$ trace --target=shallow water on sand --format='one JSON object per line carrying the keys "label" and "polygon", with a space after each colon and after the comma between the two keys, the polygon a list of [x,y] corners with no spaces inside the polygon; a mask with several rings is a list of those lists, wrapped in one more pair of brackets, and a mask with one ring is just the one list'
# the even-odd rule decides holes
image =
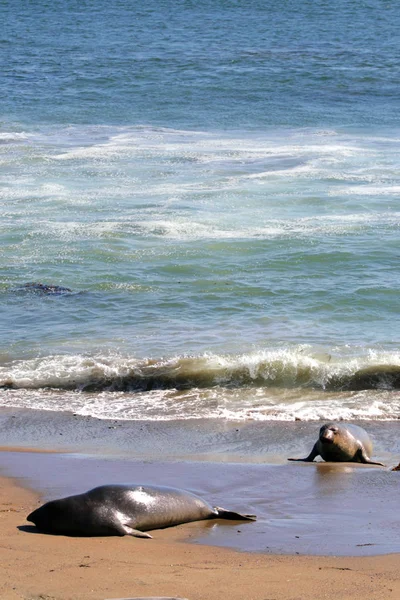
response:
{"label": "shallow water on sand", "polygon": [[155,422],[151,421],[124,422],[75,417],[67,414],[24,411],[3,411],[0,420],[0,437],[9,448],[17,445],[22,435],[26,448],[54,450],[61,453],[0,452],[0,463],[3,474],[21,478],[21,482],[41,492],[45,500],[82,492],[92,487],[109,483],[145,483],[179,487],[195,492],[213,504],[258,516],[257,523],[230,523],[215,521],[192,524],[187,530],[193,541],[261,552],[342,555],[361,555],[400,552],[399,538],[398,501],[400,486],[399,472],[389,470],[399,462],[400,448],[397,423],[383,422],[372,424],[358,423],[367,428],[375,444],[373,458],[385,463],[387,467],[330,463],[289,463],[286,458],[307,456],[317,438],[318,426],[308,422],[272,423],[238,423],[204,420]]}
{"label": "shallow water on sand", "polygon": [[199,543],[226,546],[242,550],[274,553],[328,555],[369,555],[399,552],[398,492],[400,487],[400,474],[377,468],[334,464],[283,465],[182,462],[172,462],[121,460],[69,454],[65,455],[9,452],[1,454],[2,473],[15,475],[23,483],[41,491],[45,500],[81,492],[104,483],[144,483],[184,488],[198,494],[212,504],[258,515],[255,523],[238,522],[208,521],[184,526],[191,541]]}

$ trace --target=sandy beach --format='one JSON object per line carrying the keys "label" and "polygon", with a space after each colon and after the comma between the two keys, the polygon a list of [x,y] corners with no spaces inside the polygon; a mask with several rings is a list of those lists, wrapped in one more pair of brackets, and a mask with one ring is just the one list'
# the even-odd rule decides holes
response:
{"label": "sandy beach", "polygon": [[396,598],[400,595],[399,555],[348,558],[293,556],[282,556],[240,552],[208,546],[188,543],[199,524],[190,524],[156,532],[155,539],[143,540],[131,538],[73,538],[40,534],[26,524],[25,516],[39,501],[38,494],[23,488],[11,479],[2,477],[0,481],[0,513],[2,536],[0,551],[1,570],[0,583],[0,597],[5,600],[81,600],[149,596],[175,596],[198,600],[240,599],[259,600],[355,599],[360,598],[379,599]]}
{"label": "sandy beach", "polygon": [[[397,598],[400,594],[400,572],[398,504],[399,474],[387,468],[353,465],[288,463],[285,457],[293,452],[300,436],[303,440],[298,452],[302,453],[312,438],[315,425],[298,423],[250,426],[211,424],[200,428],[194,423],[121,423],[91,419],[79,420],[74,415],[2,410],[1,417],[0,485],[1,552],[0,597],[5,600],[78,600],[164,596],[182,597],[191,600],[235,600],[380,599]],[[195,492],[213,504],[258,515],[255,523],[203,521],[155,531],[151,540],[123,537],[79,538],[41,534],[25,520],[29,512],[44,501],[81,492],[104,483],[130,483],[134,482],[176,486]],[[379,441],[376,456],[394,464],[393,441],[396,435],[396,423],[375,428]],[[260,439],[269,439],[270,446],[256,446]],[[16,442],[24,439],[24,448]]]}
{"label": "sandy beach", "polygon": [[[238,2],[97,1],[37,2],[1,2],[0,218],[0,600],[301,600],[400,600],[400,470],[400,405],[399,232],[400,146],[398,61],[400,14],[396,2]],[[256,515],[256,520],[209,519],[151,531],[152,538],[46,535],[26,519],[40,504],[110,485],[178,487],[227,512]],[[364,463],[307,461],[323,424],[332,423],[357,425],[366,430],[335,453],[319,449],[328,460],[362,459]],[[134,489],[128,499],[142,502],[147,490]],[[338,426],[336,440],[346,437]]]}

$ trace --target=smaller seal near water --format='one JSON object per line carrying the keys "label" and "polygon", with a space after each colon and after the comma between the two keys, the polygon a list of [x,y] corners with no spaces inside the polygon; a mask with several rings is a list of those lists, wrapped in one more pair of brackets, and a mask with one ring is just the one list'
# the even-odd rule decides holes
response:
{"label": "smaller seal near water", "polygon": [[305,458],[289,458],[290,461],[299,461],[312,462],[317,456],[321,456],[324,461],[335,462],[353,462],[370,464],[384,466],[382,463],[373,461],[369,458],[372,453],[372,442],[369,436],[365,430],[359,426],[351,424],[328,423],[322,426],[319,433],[319,438],[315,444],[310,454]]}
{"label": "smaller seal near water", "polygon": [[139,485],[103,485],[85,493],[47,502],[27,516],[27,520],[34,523],[38,529],[46,533],[81,536],[119,536],[130,535],[135,537],[152,538],[146,531],[164,528],[184,523],[209,519],[256,520],[255,515],[244,515],[218,507],[213,507],[201,498],[187,491],[168,487]]}

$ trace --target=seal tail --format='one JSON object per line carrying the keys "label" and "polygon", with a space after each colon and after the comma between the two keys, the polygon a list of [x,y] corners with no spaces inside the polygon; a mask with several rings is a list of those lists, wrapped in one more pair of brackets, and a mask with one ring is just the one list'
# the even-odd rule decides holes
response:
{"label": "seal tail", "polygon": [[215,518],[219,518],[231,520],[237,520],[254,521],[257,519],[256,515],[245,515],[229,510],[219,507],[214,507],[216,513]]}

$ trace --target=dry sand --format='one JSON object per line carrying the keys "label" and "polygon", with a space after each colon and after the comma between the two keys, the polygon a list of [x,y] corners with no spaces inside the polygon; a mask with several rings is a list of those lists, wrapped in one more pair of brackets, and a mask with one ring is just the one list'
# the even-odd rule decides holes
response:
{"label": "dry sand", "polygon": [[156,532],[155,538],[151,540],[131,538],[73,538],[36,533],[25,521],[25,517],[40,501],[38,495],[17,485],[12,479],[0,478],[0,517],[2,534],[0,552],[0,599],[5,600],[27,599],[32,600],[82,600],[145,596],[179,596],[194,600],[232,600],[383,599],[400,599],[400,555],[348,558],[293,556],[281,556],[239,552],[226,549],[188,543],[195,524],[188,524]]}

